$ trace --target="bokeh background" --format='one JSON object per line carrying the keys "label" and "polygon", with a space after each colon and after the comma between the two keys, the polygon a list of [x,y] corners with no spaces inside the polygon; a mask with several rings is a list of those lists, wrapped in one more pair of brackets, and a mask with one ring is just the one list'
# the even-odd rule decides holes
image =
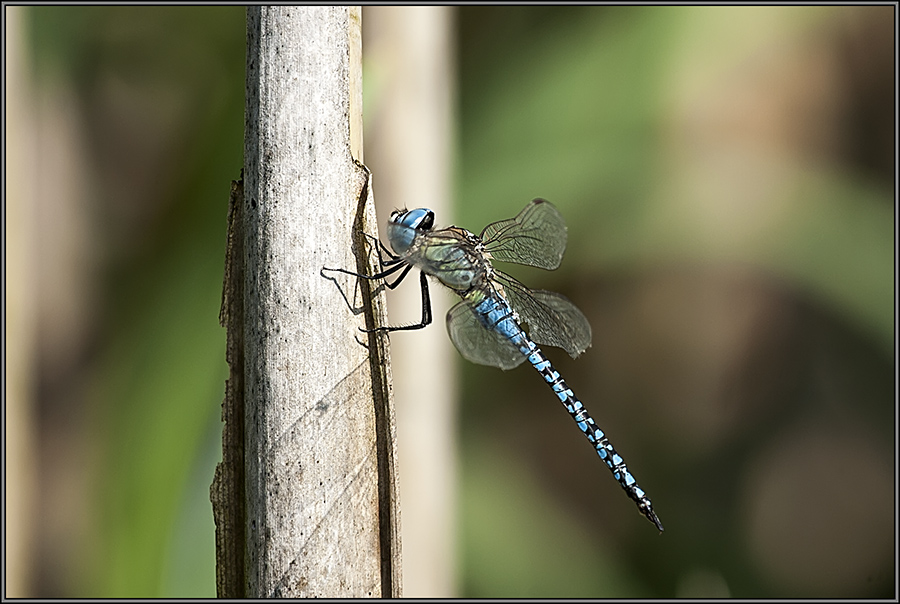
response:
{"label": "bokeh background", "polygon": [[[453,10],[455,115],[453,221],[477,232],[490,221],[513,216],[534,196],[553,200],[569,223],[569,248],[559,271],[509,270],[529,285],[563,292],[580,306],[593,324],[593,347],[575,361],[556,349],[547,352],[628,462],[667,529],[661,536],[635,510],[536,374],[526,368],[505,372],[455,361],[459,372],[456,596],[729,597],[896,597],[895,171],[896,167],[895,7],[460,7]],[[224,332],[218,325],[229,185],[242,166],[245,10],[241,7],[5,7],[7,42],[6,119],[6,460],[7,596],[215,596],[213,523],[207,493],[220,452],[220,405],[225,381]]]}

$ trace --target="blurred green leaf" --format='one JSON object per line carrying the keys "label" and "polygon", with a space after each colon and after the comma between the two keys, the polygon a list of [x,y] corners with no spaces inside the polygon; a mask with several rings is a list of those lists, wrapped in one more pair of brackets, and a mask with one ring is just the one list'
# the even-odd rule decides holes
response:
{"label": "blurred green leaf", "polygon": [[[718,177],[718,197],[704,198],[707,174],[698,174],[677,149],[670,158],[665,136],[672,110],[670,93],[676,57],[706,57],[719,70],[744,60],[746,54],[800,36],[842,14],[829,9],[764,10],[753,8],[625,7],[579,11],[577,20],[559,21],[493,56],[480,57],[476,69],[490,74],[475,91],[463,89],[459,180],[460,222],[477,231],[484,224],[516,214],[532,197],[546,197],[559,206],[570,227],[570,250],[561,270],[604,270],[690,262],[750,264],[805,289],[848,316],[862,330],[889,348],[893,340],[893,243],[891,195],[855,175],[797,158],[746,158],[740,148],[720,150],[735,159]],[[743,190],[748,180],[756,186],[773,178],[763,211],[772,215],[754,215],[754,200]],[[679,45],[687,42],[700,49],[686,55]],[[744,223],[745,217],[761,219],[764,224]],[[507,10],[539,11],[531,7]]]}
{"label": "blurred green leaf", "polygon": [[[40,77],[75,85],[90,136],[92,160],[99,171],[96,206],[107,227],[99,244],[110,261],[102,268],[107,289],[96,297],[106,312],[96,358],[89,370],[92,441],[96,455],[93,507],[95,532],[84,546],[83,571],[68,595],[118,597],[215,595],[214,532],[208,493],[219,451],[220,409],[227,369],[224,357],[225,331],[217,324],[223,274],[227,208],[231,180],[239,176],[242,164],[245,11],[244,7],[35,7],[32,11],[32,34]],[[126,221],[136,215],[143,217],[136,229]],[[134,137],[153,136],[152,145]],[[153,182],[141,181],[149,173]]]}
{"label": "blurred green leaf", "polygon": [[608,598],[645,597],[625,566],[609,553],[612,543],[597,542],[580,524],[586,519],[574,517],[561,507],[521,468],[499,447],[471,436],[464,448],[460,515],[463,531],[465,595],[492,598]]}

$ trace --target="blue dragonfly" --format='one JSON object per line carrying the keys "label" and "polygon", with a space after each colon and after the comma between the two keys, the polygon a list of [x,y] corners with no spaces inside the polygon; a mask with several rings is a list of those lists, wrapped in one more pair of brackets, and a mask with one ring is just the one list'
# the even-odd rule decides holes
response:
{"label": "blue dragonfly", "polygon": [[[428,209],[396,210],[390,216],[386,234],[394,253],[378,242],[382,271],[374,275],[364,275],[341,269],[330,269],[373,280],[384,279],[386,287],[393,289],[415,268],[419,269],[422,299],[422,318],[419,324],[376,328],[368,331],[390,332],[423,328],[433,321],[426,275],[431,275],[463,299],[447,313],[446,322],[450,338],[463,357],[472,362],[508,370],[527,360],[542,376],[641,513],[663,532],[662,526],[648,498],[606,436],[537,345],[560,347],[575,358],[591,345],[591,330],[588,320],[574,304],[559,293],[527,288],[517,280],[493,267],[491,259],[552,270],[560,265],[567,243],[567,230],[563,217],[554,205],[537,197],[514,218],[488,224],[479,235],[455,226],[434,230],[434,212]],[[389,284],[386,278],[398,272],[399,276]],[[527,334],[521,325],[528,324]]]}

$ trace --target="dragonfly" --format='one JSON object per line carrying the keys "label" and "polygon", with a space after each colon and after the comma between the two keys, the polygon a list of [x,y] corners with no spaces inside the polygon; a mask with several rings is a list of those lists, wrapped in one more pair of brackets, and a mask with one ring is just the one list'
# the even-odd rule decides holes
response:
{"label": "dragonfly", "polygon": [[[492,260],[553,270],[561,264],[567,242],[567,227],[558,209],[547,200],[535,198],[514,218],[491,223],[478,235],[458,226],[434,229],[435,212],[426,208],[392,211],[387,227],[387,237],[393,252],[377,240],[381,271],[374,275],[365,275],[342,269],[329,269],[371,280],[382,280],[389,289],[395,289],[414,267],[419,270],[422,301],[422,320],[414,325],[384,326],[362,331],[373,332],[392,332],[424,328],[433,322],[427,276],[431,276],[460,296],[461,300],[446,315],[446,325],[451,340],[463,357],[472,362],[506,370],[514,368],[527,360],[542,376],[625,492],[636,504],[640,512],[662,532],[663,528],[648,498],[610,441],[538,346],[543,345],[561,348],[575,358],[591,345],[591,329],[587,318],[570,300],[556,292],[528,288],[509,275],[493,267]],[[396,279],[389,283],[387,278],[397,273]]]}

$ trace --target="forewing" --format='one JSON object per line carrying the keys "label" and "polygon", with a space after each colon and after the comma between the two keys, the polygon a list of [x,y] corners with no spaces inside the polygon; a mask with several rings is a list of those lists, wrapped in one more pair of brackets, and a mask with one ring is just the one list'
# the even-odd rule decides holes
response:
{"label": "forewing", "polygon": [[590,346],[592,337],[590,324],[582,312],[569,300],[561,294],[552,291],[527,289],[519,282],[507,275],[498,272],[497,278],[502,284],[507,297],[512,307],[527,325],[525,331],[536,343],[561,348],[575,358]]}
{"label": "forewing", "polygon": [[469,303],[464,301],[455,305],[448,313],[446,318],[448,332],[451,340],[462,356],[471,362],[478,364],[496,367],[506,370],[514,368],[524,361],[525,357],[519,349],[511,342],[496,332],[485,327]]}
{"label": "forewing", "polygon": [[488,225],[480,234],[486,249],[494,259],[551,270],[555,269],[559,266],[566,248],[567,236],[565,221],[554,205],[545,200],[538,198],[528,204],[515,218],[499,221]]}

